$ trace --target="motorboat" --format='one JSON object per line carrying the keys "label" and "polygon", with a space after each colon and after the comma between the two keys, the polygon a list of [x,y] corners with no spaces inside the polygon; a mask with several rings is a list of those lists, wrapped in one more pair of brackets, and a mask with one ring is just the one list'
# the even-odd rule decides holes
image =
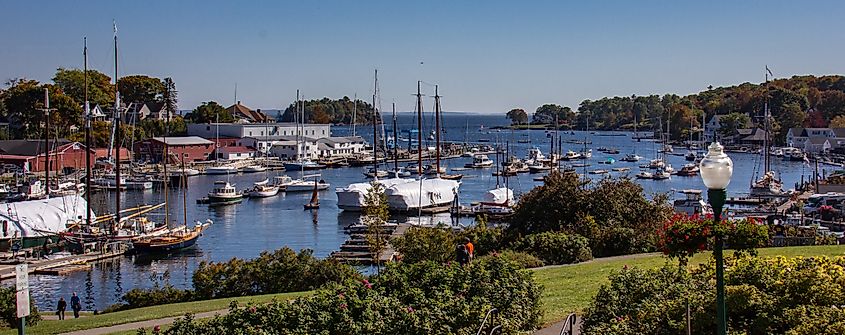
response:
{"label": "motorboat", "polygon": [[411,172],[401,167],[394,171],[389,171],[388,175],[395,178],[404,178],[409,177],[411,176]]}
{"label": "motorboat", "polygon": [[684,156],[687,161],[695,161],[697,157],[696,153],[692,151],[690,151]]}
{"label": "motorboat", "polygon": [[286,191],[286,187],[295,181],[289,176],[285,175],[279,175],[281,176],[276,176],[273,178],[272,185],[278,187],[280,191]]}
{"label": "motorboat", "polygon": [[504,187],[499,187],[488,191],[483,195],[483,199],[479,203],[472,207],[472,212],[477,215],[482,214],[494,217],[499,216],[506,216],[513,213],[513,206],[516,202],[514,200],[514,194],[511,189]]}
{"label": "motorboat", "polygon": [[238,174],[238,168],[234,166],[230,165],[222,165],[218,166],[207,167],[205,170],[205,174],[210,175],[217,175]]}
{"label": "motorboat", "polygon": [[673,148],[672,146],[668,144],[664,144],[659,151],[661,153],[671,153],[673,152]]}
{"label": "motorboat", "polygon": [[525,163],[529,165],[533,165],[540,162],[546,161],[547,159],[540,149],[536,147],[533,147],[529,149],[529,150],[524,161]]}
{"label": "motorboat", "polygon": [[226,181],[214,181],[214,188],[208,194],[208,203],[211,205],[219,205],[239,203],[243,200],[243,193],[236,191],[235,184],[231,184]]}
{"label": "motorboat", "polygon": [[79,195],[85,192],[85,183],[69,182],[62,182],[57,185],[57,188],[49,190],[50,196],[56,196]]}
{"label": "motorboat", "polygon": [[303,160],[305,161],[289,162],[284,163],[284,166],[287,171],[294,171],[313,170],[322,169],[326,166],[309,160]]}
{"label": "motorboat", "polygon": [[623,156],[622,161],[629,162],[637,162],[642,159],[642,157],[632,153],[633,154],[627,154],[624,158]]}
{"label": "motorboat", "polygon": [[698,175],[699,171],[699,167],[698,165],[693,163],[688,163],[690,164],[685,164],[677,173],[678,176],[694,176]]}
{"label": "motorboat", "polygon": [[250,165],[243,167],[241,171],[244,173],[250,173],[263,172],[267,170],[266,166],[260,165]]}
{"label": "motorboat", "polygon": [[671,173],[663,168],[661,168],[652,175],[652,179],[657,180],[665,180],[670,178],[671,177]]}
{"label": "motorboat", "polygon": [[580,152],[580,159],[588,159],[592,157],[592,149],[586,149]]}
{"label": "motorboat", "polygon": [[596,170],[590,171],[587,173],[596,175],[601,174],[606,174],[610,172],[607,170],[602,169],[598,169]]}
{"label": "motorboat", "polygon": [[662,159],[658,158],[650,161],[648,165],[648,168],[653,169],[657,169],[665,167],[666,164],[665,163]]}
{"label": "motorboat", "polygon": [[[316,178],[320,175],[313,175],[311,176],[305,176],[301,179],[292,180],[285,188],[285,192],[308,192],[312,191],[315,187],[315,182],[313,181],[307,180],[307,178]],[[318,191],[326,190],[331,185],[323,180],[318,180],[316,183],[316,187]]]}
{"label": "motorboat", "polygon": [[530,174],[531,173],[538,173],[542,172],[549,171],[553,168],[551,166],[544,164],[533,164],[535,165],[530,165],[528,166]]}
{"label": "motorboat", "polygon": [[493,166],[494,162],[486,155],[480,154],[478,154],[473,157],[473,162],[471,163],[466,164],[465,167],[470,168],[488,168]]}
{"label": "motorboat", "polygon": [[784,195],[783,184],[776,176],[773,171],[768,171],[759,179],[752,183],[750,190],[750,195],[753,197],[776,197]]}
{"label": "motorboat", "polygon": [[363,174],[368,178],[383,178],[388,176],[388,171],[384,170],[379,170],[369,169],[368,171]]}
{"label": "motorboat", "polygon": [[679,191],[679,192],[685,195],[685,198],[676,200],[673,203],[674,212],[679,213],[684,213],[688,215],[704,215],[712,213],[712,209],[702,198],[702,191],[697,189],[687,189]]}
{"label": "motorboat", "polygon": [[570,150],[568,150],[565,155],[564,154],[563,160],[574,160],[582,158],[580,154]]}
{"label": "motorboat", "polygon": [[792,147],[789,147],[781,149],[783,153],[783,158],[784,160],[793,161],[804,161],[805,159],[805,155],[801,149]]}
{"label": "motorboat", "polygon": [[423,170],[423,174],[428,175],[433,175],[442,174],[446,173],[446,167],[442,165],[439,168],[439,170],[436,166],[430,165],[426,165]]}
{"label": "motorboat", "polygon": [[278,194],[279,190],[279,186],[270,183],[268,178],[262,181],[255,182],[253,188],[248,191],[248,196],[252,198],[262,198],[274,196]]}
{"label": "motorboat", "polygon": [[640,171],[635,177],[638,179],[653,179],[653,174],[647,171]]}

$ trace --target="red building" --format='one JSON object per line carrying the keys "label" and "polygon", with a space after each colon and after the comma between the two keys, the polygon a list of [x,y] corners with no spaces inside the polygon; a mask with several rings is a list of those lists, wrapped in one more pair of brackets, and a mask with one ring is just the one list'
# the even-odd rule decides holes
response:
{"label": "red building", "polygon": [[[0,164],[14,165],[23,171],[30,172],[42,172],[47,170],[45,167],[46,157],[44,153],[46,146],[43,140],[6,140],[0,142]],[[86,153],[90,155],[92,163],[96,160],[96,154],[94,150],[86,150],[85,145],[78,142],[73,142],[65,139],[61,139],[57,141],[50,141],[48,145],[52,148],[49,152],[50,164],[49,171],[62,171],[67,172],[84,169],[86,162]]]}
{"label": "red building", "polygon": [[215,143],[197,136],[189,136],[185,137],[156,137],[136,143],[135,148],[135,155],[142,161],[157,163],[161,162],[164,156],[164,148],[167,146],[171,159],[182,157],[185,162],[202,161],[208,160],[210,155],[215,149]]}

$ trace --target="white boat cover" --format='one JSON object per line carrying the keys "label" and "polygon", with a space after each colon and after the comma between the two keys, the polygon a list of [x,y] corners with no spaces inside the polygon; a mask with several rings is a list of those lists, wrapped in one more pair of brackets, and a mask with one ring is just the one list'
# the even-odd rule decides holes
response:
{"label": "white boat cover", "polygon": [[404,211],[451,204],[454,200],[460,185],[458,181],[435,178],[429,179],[415,180],[411,182],[398,184],[387,188],[385,192],[388,199],[388,204],[390,209]]}
{"label": "white boat cover", "polygon": [[506,201],[510,202],[514,202],[514,194],[512,190],[504,187],[494,189],[490,190],[484,193],[482,200],[483,202],[501,204],[505,203]]}
{"label": "white boat cover", "polygon": [[[370,182],[364,182],[360,183],[353,183],[344,188],[339,188],[335,190],[338,197],[338,207],[342,209],[355,210],[360,210],[365,203],[365,197],[369,192],[371,186]],[[376,182],[383,185],[386,189],[398,184],[405,183],[414,182],[414,179],[406,178],[390,178],[388,179],[380,179],[374,182]]]}
{"label": "white boat cover", "polygon": [[[84,198],[78,195],[68,195],[42,200],[36,200],[1,204],[0,209],[0,224],[4,221],[8,221],[8,228],[7,235],[1,237],[36,237],[54,235],[66,230],[68,225],[85,219],[86,203]],[[92,212],[92,221],[97,216]]]}

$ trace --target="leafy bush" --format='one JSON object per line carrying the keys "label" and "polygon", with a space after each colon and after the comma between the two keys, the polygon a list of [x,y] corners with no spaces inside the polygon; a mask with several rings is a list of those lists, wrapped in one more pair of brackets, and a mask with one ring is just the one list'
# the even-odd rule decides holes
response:
{"label": "leafy bush", "polygon": [[656,250],[658,241],[657,232],[662,224],[672,211],[665,194],[654,195],[651,200],[646,197],[641,186],[628,178],[614,179],[606,178],[594,184],[586,183],[573,174],[553,172],[545,180],[544,185],[536,187],[520,198],[507,230],[507,236],[510,241],[516,241],[522,236],[551,231],[558,231],[570,234],[577,234],[587,238],[594,257],[600,257],[644,252]]}
{"label": "leafy bush", "polygon": [[297,299],[290,302],[275,302],[264,305],[249,305],[242,307],[233,304],[228,315],[215,317],[198,322],[189,317],[177,321],[164,333],[173,335],[192,334],[350,334],[474,334],[486,312],[491,308],[499,309],[504,333],[532,330],[537,324],[541,315],[539,304],[541,289],[534,281],[531,274],[502,259],[491,258],[465,266],[430,262],[389,264],[381,274],[370,280],[348,280],[342,284],[333,284],[318,291],[316,295]]}
{"label": "leafy bush", "polygon": [[455,248],[458,241],[456,236],[451,229],[445,228],[411,227],[405,234],[392,240],[391,243],[402,256],[402,261],[408,263],[415,263],[427,261],[432,261],[438,263],[444,263],[455,260]]}
{"label": "leafy bush", "polygon": [[[728,327],[732,333],[747,334],[842,334],[845,327],[845,257],[830,258],[824,257],[805,258],[799,257],[789,259],[782,257],[763,259],[754,257],[726,258],[726,303],[728,314]],[[689,270],[668,265],[654,270],[626,269],[611,275],[609,284],[602,286],[585,314],[582,332],[593,334],[677,334],[686,332],[686,310],[688,304],[691,312],[692,334],[712,333],[715,326],[715,264],[711,262]]]}
{"label": "leafy bush", "polygon": [[752,219],[747,219],[732,221],[724,220],[716,223],[711,216],[690,215],[678,213],[666,222],[658,234],[660,238],[660,246],[663,252],[671,258],[678,258],[681,265],[685,265],[688,258],[698,252],[706,250],[715,244],[714,239],[718,236],[724,238],[726,246],[740,253],[749,253],[756,256],[756,248],[765,246],[769,240],[768,227]]}
{"label": "leafy bush", "polygon": [[227,297],[312,290],[328,283],[339,283],[351,278],[356,278],[360,275],[352,268],[330,259],[321,260],[314,257],[311,250],[302,250],[298,254],[289,248],[285,247],[272,253],[262,252],[259,257],[252,260],[233,259],[225,263],[202,262],[193,275],[193,285],[197,299],[207,299]]}
{"label": "leafy bush", "polygon": [[529,235],[518,241],[513,246],[514,250],[526,252],[538,258],[547,264],[567,264],[580,262],[592,259],[591,253],[588,240],[584,237],[579,235],[573,235],[557,232],[544,232],[542,233]]}
{"label": "leafy bush", "polygon": [[532,255],[524,252],[520,252],[509,250],[503,250],[505,251],[489,254],[478,258],[479,262],[489,258],[499,258],[511,262],[515,264],[521,268],[532,268],[541,267],[545,265],[543,261]]}
{"label": "leafy bush", "polygon": [[478,220],[475,225],[465,229],[458,234],[459,241],[463,241],[464,238],[469,238],[475,247],[475,252],[476,256],[482,256],[495,251],[503,250],[505,246],[504,229],[499,227],[489,227],[485,221],[486,220]]}
{"label": "leafy bush", "polygon": [[[17,300],[15,287],[0,287],[0,316],[7,327],[12,328],[17,328],[19,325],[19,320],[17,317],[17,306],[16,304]],[[30,315],[26,319],[27,326],[35,326],[41,319],[32,297],[30,295]]]}
{"label": "leafy bush", "polygon": [[168,284],[162,287],[156,287],[149,289],[143,289],[135,288],[125,293],[121,298],[125,303],[121,306],[113,306],[107,311],[104,310],[103,313],[127,309],[175,303],[185,302],[194,300],[193,291],[189,290],[178,289]]}

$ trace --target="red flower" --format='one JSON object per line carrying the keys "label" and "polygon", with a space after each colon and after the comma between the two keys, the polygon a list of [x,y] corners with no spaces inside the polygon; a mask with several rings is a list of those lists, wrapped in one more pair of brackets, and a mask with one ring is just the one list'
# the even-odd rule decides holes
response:
{"label": "red flower", "polygon": [[347,304],[345,303],[341,303],[339,306],[341,309],[346,310],[347,308]]}

